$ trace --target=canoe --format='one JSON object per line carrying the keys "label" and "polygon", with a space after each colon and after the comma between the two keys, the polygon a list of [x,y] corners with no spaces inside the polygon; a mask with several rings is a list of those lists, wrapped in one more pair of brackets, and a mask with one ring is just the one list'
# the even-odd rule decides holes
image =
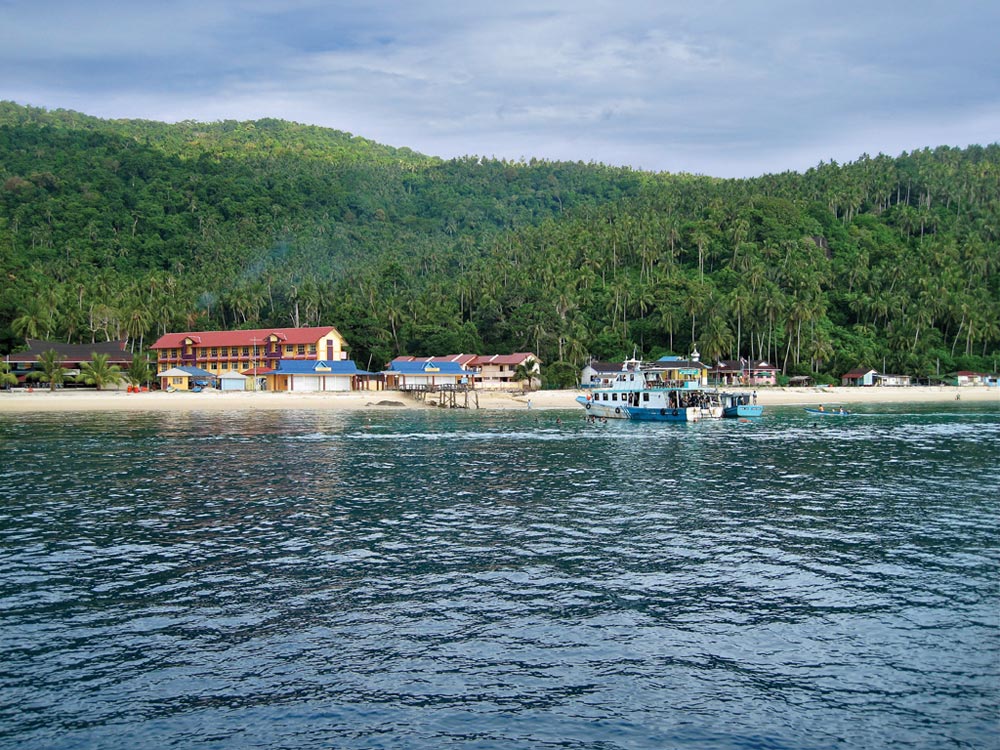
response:
{"label": "canoe", "polygon": [[850,416],[854,413],[841,409],[835,410],[822,410],[814,408],[805,408],[804,410],[808,413],[820,416]]}

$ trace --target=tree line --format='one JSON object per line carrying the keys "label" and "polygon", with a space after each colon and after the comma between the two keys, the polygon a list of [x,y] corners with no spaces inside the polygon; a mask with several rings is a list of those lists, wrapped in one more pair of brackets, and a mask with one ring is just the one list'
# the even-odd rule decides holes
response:
{"label": "tree line", "polygon": [[993,370],[1000,345],[1000,146],[929,148],[893,157],[863,155],[853,162],[736,181],[684,174],[653,174],[585,162],[507,161],[474,157],[443,160],[384,146],[344,133],[278,121],[169,124],[99,119],[0,102],[0,349],[11,352],[29,337],[80,343],[125,338],[136,353],[169,330],[333,324],[344,334],[359,365],[380,368],[397,354],[535,351],[554,379],[568,379],[589,359],[700,351],[704,359],[767,359],[788,374],[811,374],[823,381],[859,365],[931,377],[959,369]]}

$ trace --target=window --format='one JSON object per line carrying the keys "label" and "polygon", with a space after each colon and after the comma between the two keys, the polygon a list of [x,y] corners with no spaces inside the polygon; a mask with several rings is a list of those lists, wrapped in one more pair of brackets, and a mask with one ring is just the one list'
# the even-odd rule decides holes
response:
{"label": "window", "polygon": [[301,344],[297,346],[297,354],[300,355],[304,355],[305,353],[305,344]]}
{"label": "window", "polygon": [[315,355],[317,351],[317,349],[316,344],[310,344],[309,347],[309,353]]}
{"label": "window", "polygon": [[249,356],[250,352],[249,347],[245,346],[243,347],[242,348],[242,356],[247,357]]}
{"label": "window", "polygon": [[650,399],[650,395],[647,391],[642,394],[642,400],[647,403]]}
{"label": "window", "polygon": [[218,349],[213,347],[211,350],[211,352],[210,356],[214,358],[218,357]]}
{"label": "window", "polygon": [[293,345],[286,345],[285,348],[285,352],[288,354],[292,354],[294,350],[294,349]]}
{"label": "window", "polygon": [[613,393],[611,395],[612,397],[611,401],[617,401],[618,399],[618,395],[617,393]]}

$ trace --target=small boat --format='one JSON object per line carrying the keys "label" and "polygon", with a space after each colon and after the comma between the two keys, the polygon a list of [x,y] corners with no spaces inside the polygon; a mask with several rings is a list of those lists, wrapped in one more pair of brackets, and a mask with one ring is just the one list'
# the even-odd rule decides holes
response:
{"label": "small boat", "polygon": [[808,413],[820,416],[849,416],[853,415],[853,412],[847,411],[842,406],[837,409],[830,409],[830,410],[819,408],[805,408],[804,410]]}
{"label": "small boat", "polygon": [[702,388],[699,380],[664,381],[661,377],[665,370],[654,368],[644,368],[639,361],[632,359],[623,363],[623,369],[609,386],[595,389],[589,394],[575,398],[586,411],[588,418],[597,419],[629,419],[639,421],[672,422],[693,422],[707,418],[722,418],[723,408],[719,393],[713,389]]}
{"label": "small boat", "polygon": [[751,403],[751,397],[747,394],[723,393],[720,396],[723,407],[723,416],[726,418],[737,418],[760,417],[763,412],[763,407],[755,403]]}

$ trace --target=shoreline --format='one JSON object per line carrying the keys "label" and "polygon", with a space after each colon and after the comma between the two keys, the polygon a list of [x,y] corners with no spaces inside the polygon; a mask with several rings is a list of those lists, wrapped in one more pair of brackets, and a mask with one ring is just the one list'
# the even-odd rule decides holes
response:
{"label": "shoreline", "polygon": [[[337,411],[419,409],[438,409],[430,402],[420,402],[399,391],[367,391],[312,393],[264,392],[163,392],[128,393],[124,390],[35,390],[18,389],[10,392],[0,392],[0,414],[21,414],[37,412],[137,412],[273,410],[332,410]],[[802,406],[851,404],[918,403],[960,401],[991,403],[1000,407],[1000,388],[983,386],[839,387],[734,388],[722,389],[730,392],[756,394],[762,406]],[[480,410],[559,409],[579,409],[575,397],[587,391],[573,390],[536,391],[526,394],[497,391],[476,391]]]}

